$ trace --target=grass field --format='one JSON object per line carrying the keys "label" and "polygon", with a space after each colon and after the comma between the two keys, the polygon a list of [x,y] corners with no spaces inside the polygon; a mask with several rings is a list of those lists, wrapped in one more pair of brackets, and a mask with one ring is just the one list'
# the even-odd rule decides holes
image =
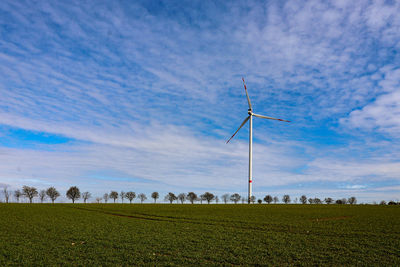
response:
{"label": "grass field", "polygon": [[133,204],[0,204],[0,266],[15,265],[72,265],[76,266],[101,265],[236,265],[326,265],[400,265],[400,206],[348,205],[174,205]]}

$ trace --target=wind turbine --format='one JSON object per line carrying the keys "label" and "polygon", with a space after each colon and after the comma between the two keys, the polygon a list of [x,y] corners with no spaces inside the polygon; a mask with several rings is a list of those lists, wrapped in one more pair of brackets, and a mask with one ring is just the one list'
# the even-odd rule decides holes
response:
{"label": "wind turbine", "polygon": [[248,121],[250,121],[249,130],[249,160],[248,185],[248,203],[250,203],[252,195],[252,141],[253,137],[252,132],[252,120],[253,116],[264,119],[276,120],[286,122],[290,122],[290,121],[266,116],[253,113],[253,111],[245,82],[244,78],[242,78],[247,99],[249,108],[248,111],[248,117],[244,120],[240,126],[236,131],[230,138],[226,143],[230,143],[229,142],[236,134],[247,122]]}

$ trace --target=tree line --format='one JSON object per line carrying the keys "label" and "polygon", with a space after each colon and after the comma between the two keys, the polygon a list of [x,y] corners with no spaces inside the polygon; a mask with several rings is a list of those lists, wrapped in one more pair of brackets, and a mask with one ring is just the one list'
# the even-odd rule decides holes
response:
{"label": "tree line", "polygon": [[[176,194],[170,192],[163,197],[165,202],[173,203],[175,202],[183,204],[187,201],[192,204],[197,203],[207,203],[209,204],[213,202],[217,204],[221,202],[225,204],[230,203],[245,203],[249,202],[253,204],[256,203],[262,204],[264,202],[268,204],[275,203],[273,204],[280,203],[280,199],[276,196],[267,195],[262,199],[257,199],[254,195],[249,200],[237,193],[231,194],[224,194],[220,197],[209,192],[199,195],[193,192]],[[5,198],[5,202],[8,203],[12,194],[18,203],[22,197],[28,198],[31,204],[34,198],[38,197],[41,203],[48,199],[50,199],[53,204],[60,195],[59,191],[54,187],[50,187],[44,190],[38,190],[34,187],[27,186],[23,186],[22,189],[18,189],[12,192],[5,187],[3,188],[2,192]],[[307,198],[304,194],[300,198],[296,198],[293,202],[290,196],[286,194],[281,198],[281,203],[288,204],[292,203],[307,204],[357,204],[357,199],[353,196],[349,198],[333,199],[329,197],[324,199],[316,198]],[[137,199],[142,203],[147,200],[146,194],[142,193],[137,194],[133,191],[123,192],[111,191],[110,193],[106,193],[101,197],[95,197],[95,203],[107,203],[112,200],[115,204],[119,199],[123,204],[125,200],[131,202]],[[76,186],[71,186],[64,195],[74,203],[81,198],[85,204],[92,197],[91,193],[87,191],[81,193],[80,189]],[[151,197],[155,204],[161,195],[157,192],[152,192]],[[400,202],[390,201],[387,204],[386,201],[382,201],[378,204],[385,205],[400,205]]]}

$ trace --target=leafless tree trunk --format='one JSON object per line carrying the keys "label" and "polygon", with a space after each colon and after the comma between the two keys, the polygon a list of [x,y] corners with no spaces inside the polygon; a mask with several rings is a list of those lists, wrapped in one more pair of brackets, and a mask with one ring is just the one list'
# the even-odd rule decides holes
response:
{"label": "leafless tree trunk", "polygon": [[9,187],[5,186],[4,185],[3,192],[3,193],[5,197],[5,202],[8,203],[9,201],[10,193],[11,192],[6,189]]}
{"label": "leafless tree trunk", "polygon": [[17,202],[18,204],[19,202],[19,200],[22,195],[22,192],[19,190],[15,190],[14,193],[14,197],[16,198]]}
{"label": "leafless tree trunk", "polygon": [[91,199],[91,193],[89,192],[84,192],[82,195],[84,202],[85,204],[90,197]]}
{"label": "leafless tree trunk", "polygon": [[44,200],[45,200],[46,196],[46,191],[45,190],[41,190],[39,193],[39,198],[41,202],[42,204]]}

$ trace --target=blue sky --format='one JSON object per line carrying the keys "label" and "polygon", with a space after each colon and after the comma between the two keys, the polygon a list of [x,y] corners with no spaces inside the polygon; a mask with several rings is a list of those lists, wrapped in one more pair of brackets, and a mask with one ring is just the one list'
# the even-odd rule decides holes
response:
{"label": "blue sky", "polygon": [[54,186],[63,192],[74,184],[98,197],[111,190],[149,193],[153,191],[166,192],[210,191],[218,194],[238,192],[245,196],[247,188],[248,127],[244,127],[229,145],[224,144],[247,115],[247,104],[241,79],[245,77],[255,113],[291,120],[290,124],[259,119],[254,119],[254,193],[258,198],[268,194],[280,196],[287,193],[293,198],[301,196],[338,198],[355,196],[362,202],[400,199],[400,15],[400,3],[395,1],[237,1],[230,2],[196,1],[7,1],[0,1],[0,183],[15,189],[27,184],[41,189]]}

